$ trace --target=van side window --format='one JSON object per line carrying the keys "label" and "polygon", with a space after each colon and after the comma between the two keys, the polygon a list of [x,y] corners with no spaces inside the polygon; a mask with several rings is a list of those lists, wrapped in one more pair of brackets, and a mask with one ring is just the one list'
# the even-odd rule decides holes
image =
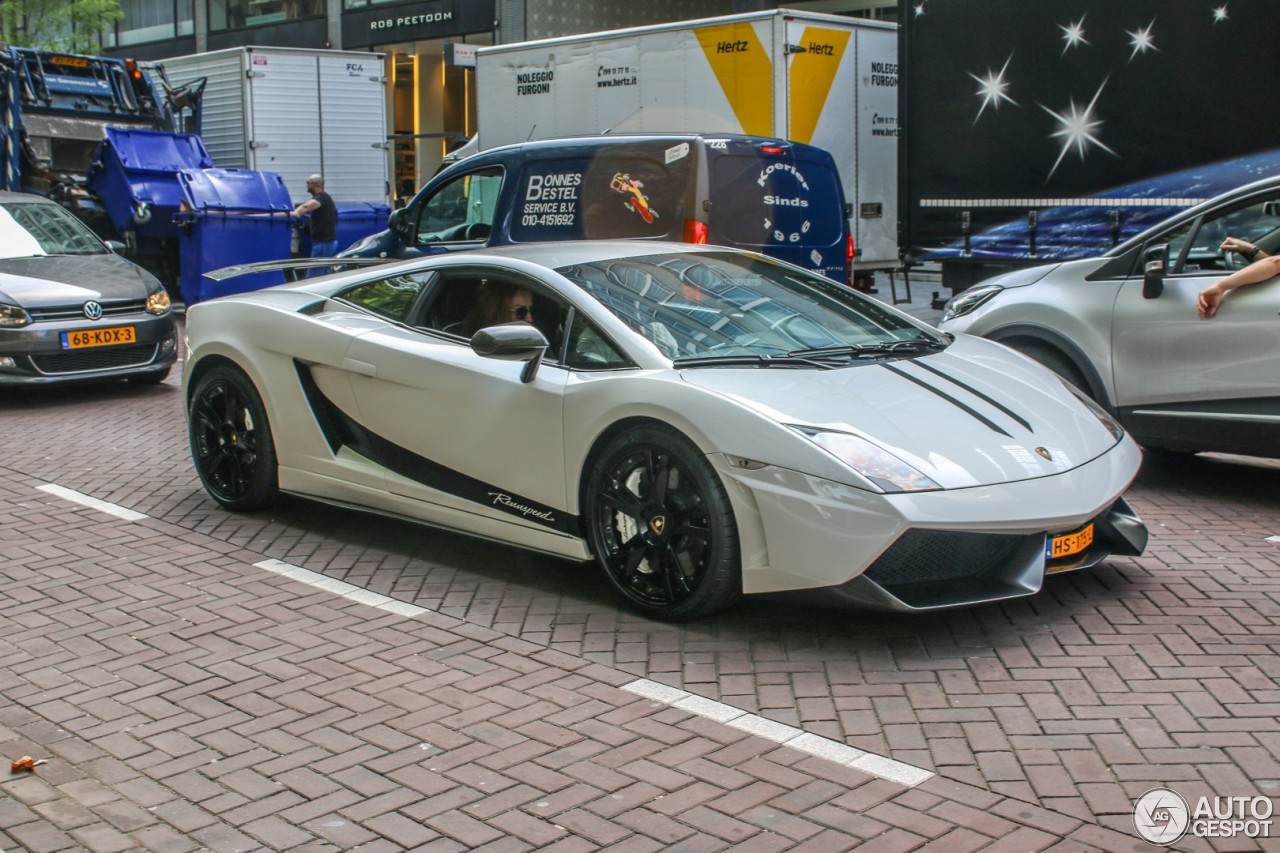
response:
{"label": "van side window", "polygon": [[519,173],[510,235],[513,243],[573,239],[678,239],[683,229],[690,166],[688,157],[664,163],[661,149],[628,145],[595,157],[545,159],[530,162]]}
{"label": "van side window", "polygon": [[493,167],[463,175],[442,186],[421,206],[416,227],[416,243],[483,241],[489,237],[494,221],[503,175],[502,167]]}

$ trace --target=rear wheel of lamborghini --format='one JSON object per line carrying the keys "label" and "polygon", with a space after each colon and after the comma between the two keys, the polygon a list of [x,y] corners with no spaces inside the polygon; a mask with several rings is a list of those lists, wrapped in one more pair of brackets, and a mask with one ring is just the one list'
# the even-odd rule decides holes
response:
{"label": "rear wheel of lamborghini", "polygon": [[271,430],[262,400],[250,379],[239,368],[220,366],[211,370],[199,380],[191,397],[188,421],[190,441],[195,469],[206,490],[221,505],[234,510],[255,510],[274,504],[279,497],[277,462]]}
{"label": "rear wheel of lamborghini", "polygon": [[742,584],[738,536],[734,516],[725,488],[711,465],[692,442],[674,431],[655,425],[642,425],[623,432],[609,442],[592,467],[585,494],[587,533],[591,548],[608,578],[633,608],[658,619],[681,620],[696,618],[727,608],[741,596]]}

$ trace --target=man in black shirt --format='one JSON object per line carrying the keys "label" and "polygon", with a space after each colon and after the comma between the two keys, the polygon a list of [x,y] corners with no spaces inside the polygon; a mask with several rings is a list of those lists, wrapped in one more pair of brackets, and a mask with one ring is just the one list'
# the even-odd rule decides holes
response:
{"label": "man in black shirt", "polygon": [[[293,213],[299,217],[310,212],[310,230],[312,242],[311,257],[316,258],[334,257],[338,250],[336,233],[337,215],[336,205],[328,193],[324,191],[325,178],[319,174],[313,174],[307,179],[306,186],[312,198],[296,206]],[[328,267],[312,268],[308,273],[308,277],[322,275],[330,272]]]}

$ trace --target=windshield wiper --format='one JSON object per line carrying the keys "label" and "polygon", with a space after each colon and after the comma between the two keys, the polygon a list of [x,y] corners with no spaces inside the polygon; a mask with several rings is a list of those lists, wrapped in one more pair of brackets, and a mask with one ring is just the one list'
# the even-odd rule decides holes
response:
{"label": "windshield wiper", "polygon": [[786,355],[761,355],[747,354],[682,358],[672,361],[675,368],[698,367],[728,367],[741,366],[765,368],[777,366],[809,366],[825,369],[832,369],[836,366],[828,362],[820,361],[798,355],[792,352]]}
{"label": "windshield wiper", "polygon": [[913,354],[940,350],[948,347],[948,342],[934,337],[916,337],[918,338],[859,345],[844,345],[803,349],[789,352],[787,356],[813,358],[836,357],[846,356],[850,358],[872,357],[886,355]]}

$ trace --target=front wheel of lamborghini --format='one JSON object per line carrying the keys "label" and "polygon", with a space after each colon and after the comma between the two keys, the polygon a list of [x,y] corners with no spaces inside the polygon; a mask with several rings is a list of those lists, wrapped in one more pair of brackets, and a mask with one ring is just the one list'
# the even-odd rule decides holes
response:
{"label": "front wheel of lamborghini", "polygon": [[271,430],[263,403],[251,380],[239,369],[225,365],[213,368],[199,380],[191,397],[188,416],[189,436],[195,469],[206,490],[220,504],[230,509],[240,511],[260,509],[275,503],[279,496],[277,461]]}
{"label": "front wheel of lamborghini", "polygon": [[728,496],[716,472],[695,445],[681,434],[653,424],[631,428],[610,440],[593,464],[585,492],[586,533],[597,562],[631,607],[647,615],[671,621],[693,619],[727,608],[741,596],[742,584],[738,531]]}

